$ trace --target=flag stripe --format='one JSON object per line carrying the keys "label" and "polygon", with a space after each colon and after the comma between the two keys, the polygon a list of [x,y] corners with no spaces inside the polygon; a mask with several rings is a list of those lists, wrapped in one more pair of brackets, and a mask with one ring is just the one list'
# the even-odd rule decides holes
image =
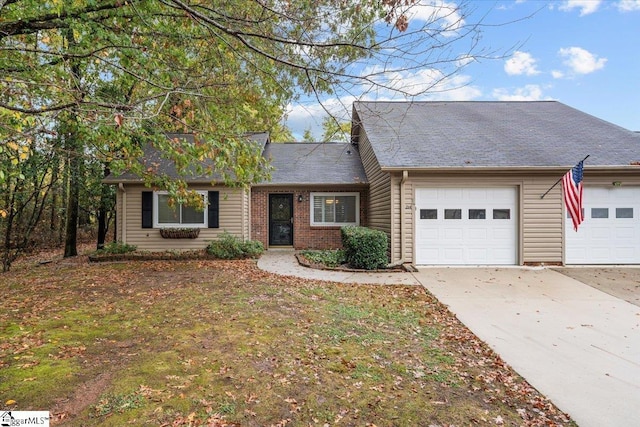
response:
{"label": "flag stripe", "polygon": [[583,162],[581,161],[564,175],[562,183],[563,183],[563,195],[566,208],[572,219],[575,232],[584,219],[583,210],[583,202],[582,198],[583,192],[583,185],[582,181],[583,175]]}

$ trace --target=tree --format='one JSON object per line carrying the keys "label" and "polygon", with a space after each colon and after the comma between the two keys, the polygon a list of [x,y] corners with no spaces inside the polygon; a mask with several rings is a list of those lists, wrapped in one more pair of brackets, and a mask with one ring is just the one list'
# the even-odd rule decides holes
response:
{"label": "tree", "polygon": [[339,122],[335,117],[327,116],[323,121],[322,125],[323,129],[323,133],[322,140],[326,142],[332,141],[337,142],[347,143],[350,141],[351,123],[347,122]]}
{"label": "tree", "polygon": [[[333,1],[296,2],[231,0],[0,0],[0,142],[28,140],[65,129],[62,157],[69,159],[69,176],[73,181],[84,158],[97,157],[115,172],[128,170],[144,177],[148,184],[168,189],[180,203],[189,199],[189,190],[184,182],[163,177],[139,162],[143,145],[150,142],[183,171],[205,164],[202,160],[210,159],[229,184],[247,185],[267,177],[270,170],[255,147],[244,138],[245,132],[263,130],[286,136],[280,121],[287,105],[299,95],[337,94],[358,87],[369,91],[390,90],[410,96],[429,90],[456,71],[458,59],[469,57],[477,46],[480,25],[466,23],[464,9],[444,3],[432,7],[429,19],[416,19],[416,28],[410,28],[411,11],[420,6],[415,1]],[[402,72],[421,68],[437,69],[432,83],[417,90],[402,83]],[[186,131],[197,135],[197,145],[164,138],[163,132]],[[36,148],[47,154],[62,148],[46,144],[49,139],[41,138],[42,145]],[[73,216],[76,189],[71,185],[68,201]],[[73,233],[78,221],[67,220],[67,232]],[[73,256],[73,237],[67,235],[68,254]],[[8,175],[2,166],[0,180]],[[458,44],[470,40],[464,49]]]}
{"label": "tree", "polygon": [[302,140],[304,141],[302,142],[315,142],[315,139],[312,132],[310,128],[306,128],[303,134]]}

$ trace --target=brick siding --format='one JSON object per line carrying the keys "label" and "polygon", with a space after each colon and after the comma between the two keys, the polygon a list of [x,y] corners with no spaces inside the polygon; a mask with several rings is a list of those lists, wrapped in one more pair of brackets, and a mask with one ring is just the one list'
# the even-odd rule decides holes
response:
{"label": "brick siding", "polygon": [[[284,193],[293,194],[293,214],[294,218],[293,227],[293,248],[298,249],[333,249],[342,248],[340,232],[340,227],[312,227],[310,219],[310,193],[315,192],[360,192],[360,225],[367,226],[368,191],[363,189],[343,189],[339,190],[323,188],[306,189],[296,188],[266,188],[254,187],[251,191],[251,239],[261,241],[267,248],[269,241],[268,206],[269,200],[269,194]],[[302,202],[297,201],[302,194]]]}

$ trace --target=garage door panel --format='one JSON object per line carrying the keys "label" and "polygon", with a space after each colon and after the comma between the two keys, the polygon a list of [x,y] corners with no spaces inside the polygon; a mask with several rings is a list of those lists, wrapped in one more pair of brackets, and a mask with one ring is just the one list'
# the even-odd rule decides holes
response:
{"label": "garage door panel", "polygon": [[[502,188],[417,188],[415,197],[418,214],[416,218],[416,264],[446,265],[513,264],[517,263],[517,192],[516,187]],[[431,219],[434,211],[437,211],[437,219]]]}
{"label": "garage door panel", "polygon": [[443,248],[444,259],[451,263],[455,263],[457,259],[458,260],[463,257],[463,252],[462,248]]}
{"label": "garage door panel", "polygon": [[462,242],[464,233],[462,229],[460,228],[445,228],[444,230],[443,228],[444,239],[451,241],[448,243],[453,243],[452,240],[458,243]]}
{"label": "garage door panel", "polygon": [[586,216],[585,220],[579,227],[577,232],[573,230],[570,219],[565,219],[565,263],[570,264],[640,264],[640,187],[584,187],[583,200]]}
{"label": "garage door panel", "polygon": [[468,236],[469,239],[474,240],[480,240],[478,241],[484,242],[487,238],[487,229],[485,228],[471,228],[473,229],[469,229]]}
{"label": "garage door panel", "polygon": [[615,238],[619,241],[630,240],[634,240],[634,236],[636,232],[636,230],[633,226],[627,225],[623,226],[619,226],[615,228]]}

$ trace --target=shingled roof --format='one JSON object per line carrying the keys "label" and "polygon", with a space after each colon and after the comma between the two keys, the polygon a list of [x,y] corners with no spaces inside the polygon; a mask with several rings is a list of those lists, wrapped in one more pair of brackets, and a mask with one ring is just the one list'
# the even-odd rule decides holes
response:
{"label": "shingled roof", "polygon": [[[182,176],[178,174],[174,163],[162,156],[161,152],[150,144],[143,148],[144,156],[142,161],[146,167],[152,168],[161,174],[173,179],[181,178],[191,183],[209,183],[221,181],[222,179],[221,175],[217,173],[211,174],[197,174],[193,173]],[[124,183],[129,182],[134,183],[144,181],[140,176],[127,172],[119,175],[111,174],[102,181],[111,184],[122,182]],[[265,146],[269,143],[269,134],[265,132],[244,134],[249,143],[255,144],[263,150]],[[171,133],[166,135],[169,139],[178,138],[184,139],[193,144],[194,136],[190,134],[183,134]],[[205,160],[205,167],[210,166],[213,170],[213,161]]]}
{"label": "shingled roof", "polygon": [[429,169],[452,168],[547,168],[570,167],[586,156],[590,155],[585,167],[629,167],[640,160],[640,134],[622,128],[555,101],[515,102],[356,102],[353,106],[354,118],[353,140],[358,143],[360,129],[364,129],[381,168]]}
{"label": "shingled roof", "polygon": [[271,164],[274,168],[271,181],[261,183],[265,185],[307,185],[325,184],[329,185],[352,184],[364,184],[368,183],[360,157],[358,153],[351,144],[339,143],[269,143],[263,153],[266,158],[271,160]]}

